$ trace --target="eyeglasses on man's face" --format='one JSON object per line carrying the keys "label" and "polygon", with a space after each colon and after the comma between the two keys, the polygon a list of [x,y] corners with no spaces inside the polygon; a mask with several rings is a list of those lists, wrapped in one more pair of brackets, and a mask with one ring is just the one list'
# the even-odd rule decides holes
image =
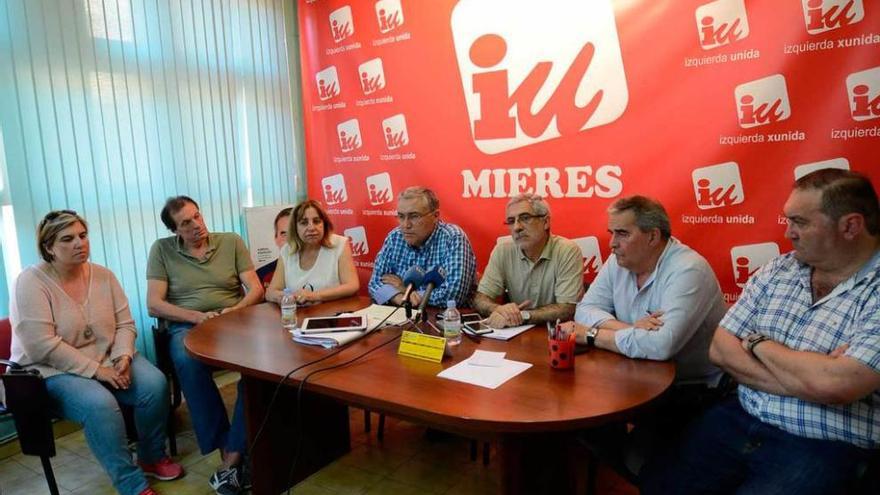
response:
{"label": "eyeglasses on man's face", "polygon": [[397,218],[400,223],[410,222],[411,223],[415,223],[419,221],[423,218],[434,213],[435,209],[424,213],[410,212],[412,213],[402,213],[398,212]]}
{"label": "eyeglasses on man's face", "polygon": [[538,215],[527,213],[523,213],[515,217],[507,217],[503,223],[508,226],[513,226],[515,223],[526,224],[530,223],[536,219],[545,217],[547,215]]}

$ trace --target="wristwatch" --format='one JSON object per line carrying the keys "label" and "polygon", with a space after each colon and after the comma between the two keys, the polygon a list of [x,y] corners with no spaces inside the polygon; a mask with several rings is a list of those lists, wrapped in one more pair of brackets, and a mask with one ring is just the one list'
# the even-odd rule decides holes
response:
{"label": "wristwatch", "polygon": [[586,342],[588,347],[595,347],[595,341],[598,334],[599,329],[595,327],[588,327],[586,331]]}
{"label": "wristwatch", "polygon": [[755,347],[760,343],[765,341],[770,340],[767,336],[756,332],[749,334],[746,338],[746,347],[750,354],[757,359],[758,358],[754,351]]}
{"label": "wristwatch", "polygon": [[526,322],[530,320],[531,316],[530,312],[525,310],[524,310],[522,311],[521,312],[521,316],[524,322]]}

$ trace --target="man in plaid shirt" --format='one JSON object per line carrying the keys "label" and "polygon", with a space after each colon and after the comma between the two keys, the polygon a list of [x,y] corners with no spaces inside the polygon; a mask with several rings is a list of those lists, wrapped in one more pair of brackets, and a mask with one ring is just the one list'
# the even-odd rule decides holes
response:
{"label": "man in plaid shirt", "polygon": [[[374,268],[368,287],[371,297],[379,304],[402,304],[405,287],[403,280],[405,273],[412,267],[417,266],[425,270],[440,269],[445,280],[430,293],[428,305],[445,307],[448,300],[455,300],[458,307],[463,307],[469,303],[475,287],[476,260],[472,247],[464,231],[458,226],[440,221],[439,201],[432,190],[414,185],[401,192],[398,199],[397,217],[400,225],[389,233],[375,260]],[[416,291],[411,292],[410,301],[414,307],[420,303],[425,291]]]}
{"label": "man in plaid shirt", "polygon": [[739,382],[738,394],[710,410],[690,427],[678,446],[653,460],[643,472],[642,494],[667,493],[782,493],[811,494],[852,493],[856,478],[880,446],[880,209],[874,188],[865,176],[848,171],[824,168],[799,179],[783,209],[788,221],[786,233],[795,250],[768,263],[750,280],[738,302],[722,320],[710,348],[710,358]]}

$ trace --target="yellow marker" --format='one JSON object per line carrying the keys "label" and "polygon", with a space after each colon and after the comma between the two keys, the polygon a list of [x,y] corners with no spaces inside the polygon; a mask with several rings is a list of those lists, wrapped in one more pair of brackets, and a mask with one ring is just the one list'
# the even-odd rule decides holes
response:
{"label": "yellow marker", "polygon": [[446,339],[441,337],[428,335],[409,331],[403,331],[397,354],[401,355],[429,361],[438,363],[442,360],[446,343]]}

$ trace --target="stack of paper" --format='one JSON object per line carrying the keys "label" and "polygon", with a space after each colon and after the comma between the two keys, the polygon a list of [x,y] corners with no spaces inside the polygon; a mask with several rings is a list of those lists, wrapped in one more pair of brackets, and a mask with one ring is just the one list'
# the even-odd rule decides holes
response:
{"label": "stack of paper", "polygon": [[300,329],[291,330],[292,335],[295,342],[301,343],[309,345],[321,346],[325,348],[332,348],[344,345],[366,335],[372,331],[372,327],[365,331],[334,332],[326,333],[316,333],[302,334]]}

